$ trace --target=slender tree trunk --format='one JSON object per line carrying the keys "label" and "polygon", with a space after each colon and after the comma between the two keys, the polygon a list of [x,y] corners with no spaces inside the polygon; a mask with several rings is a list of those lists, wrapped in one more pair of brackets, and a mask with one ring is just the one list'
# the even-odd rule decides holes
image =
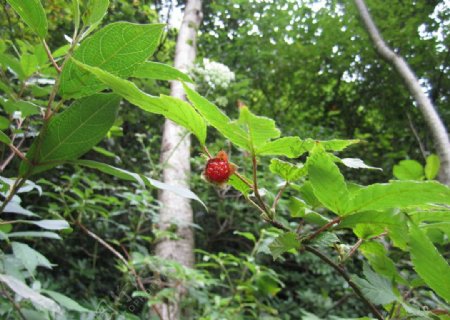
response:
{"label": "slender tree trunk", "polygon": [[404,59],[387,46],[371,17],[365,4],[364,0],[354,0],[362,20],[377,52],[381,57],[394,67],[403,79],[408,89],[418,105],[419,109],[422,113],[432,135],[436,148],[438,154],[441,161],[441,167],[439,176],[439,180],[445,184],[450,185],[450,143],[448,133],[441,118],[437,112],[430,98],[426,95],[419,82],[416,76]]}
{"label": "slender tree trunk", "polygon": [[[165,259],[173,260],[187,267],[194,267],[194,237],[192,228],[193,220],[192,208],[188,199],[179,196],[171,192],[162,190],[159,195],[161,205],[159,227],[162,231],[172,226],[176,226],[176,233],[179,240],[164,239],[156,245],[156,254]],[[161,163],[164,167],[163,172],[163,181],[169,184],[189,187],[190,167],[190,137],[185,129],[175,124],[169,120],[165,120],[162,140]],[[182,71],[188,71],[195,61],[197,32],[202,19],[201,0],[187,0],[183,20],[177,39],[174,66]],[[179,319],[180,315],[179,302],[185,291],[183,287],[177,285],[177,303],[169,303],[159,306],[163,320],[169,320]],[[177,98],[185,100],[185,93],[180,82],[174,80],[171,84],[171,95]]]}

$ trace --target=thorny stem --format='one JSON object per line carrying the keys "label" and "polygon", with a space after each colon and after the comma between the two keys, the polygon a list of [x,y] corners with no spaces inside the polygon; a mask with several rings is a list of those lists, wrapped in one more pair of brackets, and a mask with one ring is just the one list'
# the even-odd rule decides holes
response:
{"label": "thorny stem", "polygon": [[346,281],[353,290],[358,297],[363,301],[377,319],[382,320],[384,319],[382,315],[379,311],[364,295],[356,284],[352,280],[349,274],[342,267],[337,264],[324,254],[318,250],[313,247],[304,244],[303,249],[309,252],[320,258],[321,260],[330,266],[338,272]]}

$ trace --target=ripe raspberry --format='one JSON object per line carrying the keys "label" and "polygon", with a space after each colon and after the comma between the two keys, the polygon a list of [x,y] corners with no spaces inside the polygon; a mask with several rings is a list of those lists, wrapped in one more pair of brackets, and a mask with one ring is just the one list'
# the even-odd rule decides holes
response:
{"label": "ripe raspberry", "polygon": [[204,175],[207,180],[212,183],[221,184],[226,183],[231,175],[235,172],[235,166],[229,163],[227,155],[224,151],[220,151],[215,158],[210,159],[207,163],[204,171]]}

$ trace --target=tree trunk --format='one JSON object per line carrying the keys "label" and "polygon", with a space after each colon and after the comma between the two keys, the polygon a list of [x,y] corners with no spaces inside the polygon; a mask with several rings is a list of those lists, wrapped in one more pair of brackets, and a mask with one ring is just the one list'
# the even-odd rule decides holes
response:
{"label": "tree trunk", "polygon": [[439,176],[439,180],[446,185],[450,185],[450,145],[449,136],[441,118],[434,107],[430,98],[426,95],[417,78],[405,60],[391,49],[386,44],[373,21],[363,0],[354,0],[362,20],[377,52],[381,57],[394,67],[403,79],[408,89],[418,105],[419,109],[422,113],[432,135],[441,163],[441,167]]}
{"label": "tree trunk", "polygon": [[[192,208],[188,199],[179,196],[169,191],[162,190],[159,195],[159,200],[161,204],[159,226],[160,230],[165,230],[172,225],[177,226],[176,231],[179,240],[162,239],[156,246],[156,253],[159,257],[175,261],[187,267],[194,267],[194,237],[192,228],[193,220]],[[185,129],[175,124],[171,120],[166,120],[164,126],[160,161],[163,166],[163,181],[169,184],[189,187],[190,167],[190,137]],[[196,44],[197,32],[202,19],[201,0],[187,0],[184,15],[177,39],[174,66],[181,71],[188,71],[194,63],[196,55]],[[185,290],[179,284],[176,288],[177,302],[164,304],[159,306],[161,315],[164,320],[169,320],[179,319],[180,315],[179,301]],[[171,84],[171,96],[186,100],[185,93],[180,82],[174,80]]]}

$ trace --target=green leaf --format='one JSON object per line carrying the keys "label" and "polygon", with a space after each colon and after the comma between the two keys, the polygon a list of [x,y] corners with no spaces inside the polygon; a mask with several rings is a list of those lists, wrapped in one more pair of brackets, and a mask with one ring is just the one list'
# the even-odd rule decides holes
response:
{"label": "green leaf", "polygon": [[231,121],[220,109],[186,85],[183,85],[188,98],[195,108],[211,126],[215,128],[226,138],[236,145],[247,150],[249,149],[249,142],[247,133],[240,127],[236,123]]}
{"label": "green leaf", "polygon": [[2,142],[7,145],[10,145],[11,143],[11,141],[8,135],[7,135],[2,131],[0,131],[0,142]]}
{"label": "green leaf", "polygon": [[366,265],[364,265],[364,274],[367,279],[362,279],[355,276],[352,277],[352,279],[360,288],[365,297],[375,304],[385,305],[397,300],[397,297],[393,291],[392,285],[389,280],[379,275],[373,271]]}
{"label": "green leaf", "polygon": [[332,247],[335,243],[340,242],[340,241],[336,234],[331,232],[323,232],[320,234],[315,238],[313,240],[311,244],[312,245],[317,247],[322,248]]}
{"label": "green leaf", "polygon": [[74,22],[74,26],[76,30],[79,30],[80,22],[80,7],[79,0],[72,0],[72,13]]}
{"label": "green leaf", "polygon": [[422,180],[424,175],[424,169],[422,165],[417,161],[413,160],[401,160],[398,165],[395,165],[393,169],[393,173],[396,178],[400,180]]}
{"label": "green leaf", "polygon": [[[74,53],[74,59],[90,66],[98,67],[104,70],[120,77],[127,77],[132,75],[138,66],[144,62],[155,50],[160,38],[163,29],[163,25],[157,24],[141,25],[124,22],[120,22],[110,24],[94,34],[83,42]],[[94,75],[76,65],[73,60],[69,60],[64,67],[61,76],[60,94],[66,98],[77,98],[93,94],[106,88],[105,84],[101,83]]]}
{"label": "green leaf", "polygon": [[22,19],[30,28],[33,31],[42,39],[46,38],[48,26],[46,15],[41,3],[39,0],[6,0],[11,6],[19,15]]}
{"label": "green leaf", "polygon": [[450,211],[420,211],[418,212],[413,212],[409,213],[410,218],[416,223],[427,221],[425,222],[450,222]]}
{"label": "green leaf", "polygon": [[269,168],[271,172],[277,174],[287,182],[291,182],[299,179],[306,174],[306,168],[301,164],[295,165],[275,158],[271,160]]}
{"label": "green leaf", "polygon": [[26,117],[33,115],[37,115],[41,113],[40,110],[39,106],[36,105],[30,102],[24,101],[8,101],[4,103],[4,108],[7,113],[12,115],[15,111],[19,111],[21,112],[21,116],[25,118]]}
{"label": "green leaf", "polygon": [[165,64],[154,62],[147,61],[140,65],[135,71],[132,76],[138,78],[150,79],[161,80],[179,80],[192,83],[192,79],[189,76],[175,68]]}
{"label": "green leaf", "polygon": [[29,168],[29,164],[25,162],[22,163],[21,173],[31,169],[31,173],[35,173],[47,170],[62,162],[69,160],[76,159],[88,151],[99,142],[104,137],[115,121],[119,105],[120,97],[114,94],[97,94],[75,101],[71,106],[61,113],[53,117],[49,122],[48,127],[40,137],[35,140],[27,154],[27,158],[32,160],[35,166],[33,169]]}
{"label": "green leaf", "polygon": [[231,185],[232,187],[246,196],[248,196],[252,190],[250,187],[235,175],[233,174],[228,181],[227,184]]}
{"label": "green leaf", "polygon": [[0,130],[5,130],[9,128],[10,123],[9,119],[6,118],[2,116],[0,116]]}
{"label": "green leaf", "polygon": [[122,79],[107,72],[101,69],[83,64],[78,61],[74,60],[76,64],[95,75],[98,79],[112,89],[116,93],[120,95],[131,103],[148,112],[159,114],[164,116],[187,129],[197,136],[201,144],[204,144],[206,139],[206,125],[202,117],[193,109],[191,105],[186,102],[179,99],[168,96],[155,97],[147,94],[137,88],[135,84],[129,81]]}
{"label": "green leaf", "polygon": [[296,250],[300,248],[300,243],[298,239],[296,234],[292,232],[288,232],[280,235],[272,242],[269,246],[273,259],[275,260],[284,253],[292,249]]}
{"label": "green leaf", "polygon": [[25,75],[21,65],[20,61],[16,58],[15,57],[5,53],[0,53],[0,63],[3,67],[8,68],[14,72],[20,80],[24,80],[25,79]]}
{"label": "green leaf", "polygon": [[21,261],[24,266],[28,272],[32,275],[35,271],[38,266],[41,266],[52,270],[52,265],[47,258],[37,251],[33,249],[26,244],[17,242],[12,242],[11,244],[14,256]]}
{"label": "green leaf", "polygon": [[310,152],[319,143],[325,150],[330,151],[340,151],[344,149],[349,146],[359,142],[359,140],[337,140],[319,141],[311,139],[307,139],[303,140],[298,137],[284,137],[279,139],[268,142],[257,150],[258,155],[285,156],[291,158],[296,158],[307,152]]}
{"label": "green leaf", "polygon": [[275,121],[266,117],[258,116],[252,113],[251,112],[248,107],[244,106],[240,108],[240,116],[238,122],[240,125],[244,126],[248,136],[249,140],[250,151],[255,151],[256,154],[257,149],[267,143],[271,139],[278,138],[280,135],[280,130],[276,128]]}
{"label": "green leaf", "polygon": [[289,158],[296,158],[298,157],[307,151],[302,144],[302,140],[298,137],[284,137],[268,142],[256,150],[257,154],[261,156],[267,155],[276,156],[285,156]]}
{"label": "green leaf", "polygon": [[62,314],[62,310],[57,304],[56,302],[44,296],[30,288],[25,284],[19,280],[11,276],[3,274],[0,274],[0,281],[7,285],[11,290],[24,299],[28,299],[34,304],[44,309],[58,314]]}
{"label": "green leaf", "polygon": [[36,225],[44,229],[49,230],[61,230],[68,229],[71,227],[70,226],[66,220],[40,220],[38,221],[26,220],[26,223],[24,220],[24,224],[25,223]]}
{"label": "green leaf", "polygon": [[32,216],[37,216],[36,214],[22,207],[21,207],[20,203],[14,201],[10,201],[6,206],[3,211],[6,212],[10,213],[14,213],[22,215],[31,217]]}
{"label": "green leaf", "polygon": [[343,214],[349,198],[349,192],[343,176],[330,156],[319,147],[319,148],[314,149],[313,154],[307,159],[307,167],[309,175],[309,180],[311,183],[315,195],[321,202],[325,206],[329,209],[338,214]]}
{"label": "green leaf", "polygon": [[409,236],[410,238],[410,253],[414,268],[427,285],[448,302],[450,302],[450,267],[449,265],[429,239],[415,224],[411,224]]}
{"label": "green leaf", "polygon": [[[345,216],[339,225],[340,228],[345,228],[365,227],[370,226],[375,234],[371,233],[365,232],[369,237],[377,235],[383,232],[387,228],[390,237],[394,243],[394,245],[404,250],[407,248],[407,237],[405,237],[408,231],[404,214],[395,210],[389,210],[387,211],[372,211],[360,212],[347,216]],[[354,229],[355,233],[358,230]]]}
{"label": "green leaf", "polygon": [[8,237],[13,238],[44,238],[55,239],[60,240],[61,238],[59,235],[53,232],[43,231],[24,231],[22,232],[16,232],[10,233],[9,232]]}
{"label": "green leaf", "polygon": [[387,250],[384,245],[378,242],[371,241],[362,243],[359,249],[366,258],[370,264],[373,269],[378,273],[390,279],[395,279],[404,282],[404,281],[398,272],[396,267],[394,263],[390,258]]}
{"label": "green leaf", "polygon": [[437,175],[439,171],[440,167],[440,160],[438,156],[434,154],[430,154],[426,159],[425,171],[425,175],[428,180],[430,180],[434,179]]}
{"label": "green leaf", "polygon": [[360,211],[381,210],[392,208],[405,208],[410,206],[430,204],[431,203],[450,204],[450,189],[440,183],[432,181],[425,182],[407,181],[393,181],[386,184],[375,184],[362,188],[355,192],[350,200],[344,213],[347,214]]}
{"label": "green leaf", "polygon": [[77,302],[70,298],[60,293],[50,290],[41,290],[41,292],[49,296],[61,306],[67,309],[68,310],[79,312],[90,312],[93,310],[90,310],[82,306]]}
{"label": "green leaf", "polygon": [[100,22],[103,18],[106,13],[109,6],[109,0],[89,0],[83,21],[84,21],[86,25],[94,25]]}

